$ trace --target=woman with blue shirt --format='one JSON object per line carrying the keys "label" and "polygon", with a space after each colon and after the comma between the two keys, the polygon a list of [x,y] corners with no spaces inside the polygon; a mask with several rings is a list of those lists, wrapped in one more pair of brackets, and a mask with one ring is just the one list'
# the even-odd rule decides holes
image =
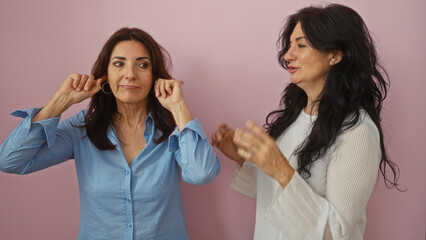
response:
{"label": "woman with blue shirt", "polygon": [[[92,75],[74,73],[69,75],[51,100],[41,109],[16,110],[12,115],[24,118],[18,126],[0,147],[0,170],[7,173],[26,174],[44,169],[74,158],[79,184],[81,213],[79,239],[188,239],[183,209],[181,191],[181,177],[186,182],[199,185],[212,181],[220,172],[220,163],[212,149],[198,120],[192,118],[182,92],[182,82],[171,78],[166,67],[170,60],[167,52],[147,33],[139,29],[123,28],[114,33],[105,44],[92,69]],[[88,98],[92,98],[88,108],[59,123],[61,114],[71,106]]]}

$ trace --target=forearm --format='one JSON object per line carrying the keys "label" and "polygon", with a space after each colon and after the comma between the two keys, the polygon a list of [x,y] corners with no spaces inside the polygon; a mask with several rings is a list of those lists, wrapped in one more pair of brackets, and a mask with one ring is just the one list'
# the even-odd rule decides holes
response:
{"label": "forearm", "polygon": [[187,123],[192,120],[192,116],[191,115],[188,107],[185,101],[181,102],[183,103],[179,103],[172,106],[171,112],[175,120],[177,126],[180,132]]}
{"label": "forearm", "polygon": [[[13,116],[25,117],[13,131],[1,146],[0,149],[0,171],[11,173],[24,174],[42,169],[57,163],[52,160],[60,160],[58,156],[65,154],[64,148],[59,147],[58,155],[56,154],[50,158],[50,154],[49,147],[54,145],[57,126],[59,122],[59,118],[53,118],[37,123],[31,123],[31,119],[36,115],[39,109],[30,109],[26,110],[21,110],[13,112]],[[62,140],[62,136],[56,136],[56,139],[61,138]]]}
{"label": "forearm", "polygon": [[285,189],[288,184],[291,180],[292,179],[295,172],[294,168],[290,166],[291,165],[287,162],[279,162],[281,163],[277,164],[275,173],[273,177],[277,180],[282,188],[283,189]]}
{"label": "forearm", "polygon": [[52,99],[44,106],[42,110],[41,110],[32,118],[32,122],[35,122],[47,119],[54,118],[59,116],[71,106],[72,104],[66,96],[58,93],[56,93]]}
{"label": "forearm", "polygon": [[200,185],[210,182],[218,175],[221,169],[220,163],[212,147],[208,141],[199,121],[196,119],[191,121],[186,125],[184,126],[184,130],[179,133],[175,129],[172,138],[177,140],[179,144],[170,144],[179,146],[179,149],[174,149],[176,152],[175,157],[182,171],[182,176],[183,180],[189,183]]}

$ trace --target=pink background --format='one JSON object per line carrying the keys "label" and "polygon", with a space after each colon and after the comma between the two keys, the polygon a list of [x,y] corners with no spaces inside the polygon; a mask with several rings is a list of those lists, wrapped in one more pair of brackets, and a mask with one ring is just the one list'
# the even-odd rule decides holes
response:
{"label": "pink background", "polygon": [[[1,58],[0,119],[1,123],[0,136],[1,143],[20,121],[8,114],[16,109],[44,106],[69,73],[76,72],[88,73],[102,45],[113,32],[123,26],[138,27],[146,30],[171,53],[174,65],[173,77],[185,81],[184,91],[193,115],[199,118],[209,137],[220,122],[227,122],[234,127],[243,125],[246,120],[250,119],[262,124],[267,113],[277,107],[282,90],[289,80],[289,74],[279,67],[276,58],[276,42],[281,25],[287,15],[302,7],[319,2],[278,0],[260,1],[249,0],[219,1],[182,0],[178,1],[108,1],[104,0],[78,1],[11,1],[1,0],[0,5]],[[350,5],[362,15],[375,39],[382,62],[388,70],[392,81],[390,92],[384,107],[384,121],[386,141],[390,155],[402,170],[400,184],[409,190],[404,193],[386,189],[380,178],[368,206],[368,217],[365,239],[425,239],[426,187],[426,147],[423,138],[426,134],[425,80],[426,32],[426,1],[422,0],[347,0],[338,2]],[[79,218],[79,202],[76,176],[73,160],[25,177],[0,173],[0,239],[77,239]],[[229,189],[235,166],[219,153],[223,170],[214,182],[204,186],[183,185],[186,218],[191,239],[215,240],[220,239],[253,239],[255,201]],[[63,117],[69,117],[88,103],[84,102],[66,112]]]}

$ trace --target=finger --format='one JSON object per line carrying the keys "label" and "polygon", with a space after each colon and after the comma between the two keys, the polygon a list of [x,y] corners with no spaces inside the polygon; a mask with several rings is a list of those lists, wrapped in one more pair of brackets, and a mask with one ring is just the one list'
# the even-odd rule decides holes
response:
{"label": "finger", "polygon": [[234,135],[234,131],[228,131],[221,137],[224,139],[231,139],[231,141]]}
{"label": "finger", "polygon": [[232,130],[226,123],[223,123],[219,125],[219,128],[223,129],[226,133],[228,131],[232,131]]}
{"label": "finger", "polygon": [[233,130],[225,123],[223,123],[218,126],[217,134],[219,143],[222,139],[223,135],[224,135],[228,132]]}
{"label": "finger", "polygon": [[253,122],[249,120],[249,121],[246,122],[245,126],[254,133],[256,134],[259,139],[263,141],[267,141],[270,137],[263,128]]}
{"label": "finger", "polygon": [[84,90],[87,91],[89,91],[94,83],[94,77],[93,75],[89,75],[88,79],[84,86]]}
{"label": "finger", "polygon": [[160,89],[160,95],[164,98],[168,97],[167,96],[167,94],[165,90],[165,80],[161,81],[160,84],[159,91]]}
{"label": "finger", "polygon": [[251,132],[240,129],[236,129],[234,132],[234,136],[233,141],[238,147],[242,147],[251,151],[258,151],[260,146],[262,145],[262,142],[252,133]]}
{"label": "finger", "polygon": [[102,77],[100,78],[95,81],[96,87],[101,88],[102,88],[102,84],[105,80],[106,82],[106,79]]}
{"label": "finger", "polygon": [[73,81],[72,82],[72,86],[76,89],[78,86],[80,82],[81,78],[81,74],[75,73],[74,74],[70,74],[72,75],[70,76]]}
{"label": "finger", "polygon": [[183,81],[171,79],[172,80],[169,80],[171,83],[173,90],[176,86],[178,88],[182,88],[183,82]]}
{"label": "finger", "polygon": [[96,80],[94,80],[94,86],[93,84],[89,91],[89,94],[92,96],[96,93],[101,90],[102,87],[101,83],[102,85],[103,80],[104,79],[100,78]]}
{"label": "finger", "polygon": [[225,128],[220,128],[220,133],[221,133],[219,141],[222,141],[224,139],[230,140],[232,141],[234,135],[234,131],[230,129],[228,130]]}
{"label": "finger", "polygon": [[160,96],[159,87],[161,80],[162,79],[158,79],[155,81],[154,88],[155,96],[158,98]]}
{"label": "finger", "polygon": [[84,74],[82,74],[81,77],[80,81],[76,89],[77,91],[81,91],[84,87],[89,77],[88,75]]}
{"label": "finger", "polygon": [[165,90],[169,96],[172,95],[172,90],[173,92],[172,88],[172,84],[170,80],[166,80],[165,83]]}
{"label": "finger", "polygon": [[237,153],[241,158],[252,161],[253,155],[253,153],[242,148],[239,148],[237,152]]}
{"label": "finger", "polygon": [[216,146],[216,140],[217,142],[216,133],[215,133],[213,134],[212,134],[211,138],[212,144],[211,142],[212,146]]}

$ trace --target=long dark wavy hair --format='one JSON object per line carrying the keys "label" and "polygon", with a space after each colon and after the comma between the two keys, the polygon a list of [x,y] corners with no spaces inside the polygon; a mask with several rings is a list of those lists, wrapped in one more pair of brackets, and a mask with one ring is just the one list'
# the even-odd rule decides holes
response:
{"label": "long dark wavy hair", "polygon": [[[92,74],[96,79],[107,76],[107,71],[110,60],[111,54],[116,44],[122,41],[137,41],[141,43],[147,48],[151,58],[152,66],[152,71],[153,81],[159,78],[170,79],[172,78],[167,69],[172,66],[170,56],[167,51],[163,48],[146,32],[137,28],[122,28],[114,33],[107,41],[104,45],[97,59],[92,68]],[[115,149],[115,145],[112,144],[107,136],[108,129],[112,124],[113,115],[119,114],[117,110],[116,100],[113,94],[106,94],[102,91],[98,91],[91,99],[85,119],[84,126],[88,137],[97,148],[101,150],[108,150]],[[155,96],[153,83],[151,89],[148,95],[148,99],[147,112],[151,112],[155,124],[155,128],[161,131],[162,135],[154,141],[158,144],[166,140],[173,131],[176,126],[174,119],[170,111],[163,107]],[[108,91],[108,86],[105,90]]]}
{"label": "long dark wavy hair", "polygon": [[[278,60],[283,69],[288,69],[288,63],[283,59],[290,46],[290,37],[297,23],[300,23],[306,39],[313,48],[325,51],[340,51],[344,54],[340,62],[332,66],[328,73],[324,87],[316,102],[318,106],[318,116],[307,139],[298,147],[295,153],[298,159],[298,172],[307,179],[311,176],[310,169],[312,163],[324,156],[335,141],[338,135],[356,125],[360,117],[360,110],[364,109],[369,115],[379,131],[381,153],[380,172],[384,177],[385,185],[389,188],[398,187],[397,182],[399,175],[399,167],[388,158],[384,143],[380,117],[383,101],[387,94],[389,76],[384,68],[378,63],[376,50],[371,36],[364,22],[358,13],[349,7],[337,4],[332,4],[325,7],[305,7],[289,17],[281,32],[278,42],[279,48]],[[291,83],[284,90],[280,103],[280,110],[273,111],[267,115],[265,127],[270,135],[276,140],[297,118],[302,110],[307,104],[307,94],[295,84]],[[393,177],[389,178],[386,174],[387,169],[391,169]]]}

